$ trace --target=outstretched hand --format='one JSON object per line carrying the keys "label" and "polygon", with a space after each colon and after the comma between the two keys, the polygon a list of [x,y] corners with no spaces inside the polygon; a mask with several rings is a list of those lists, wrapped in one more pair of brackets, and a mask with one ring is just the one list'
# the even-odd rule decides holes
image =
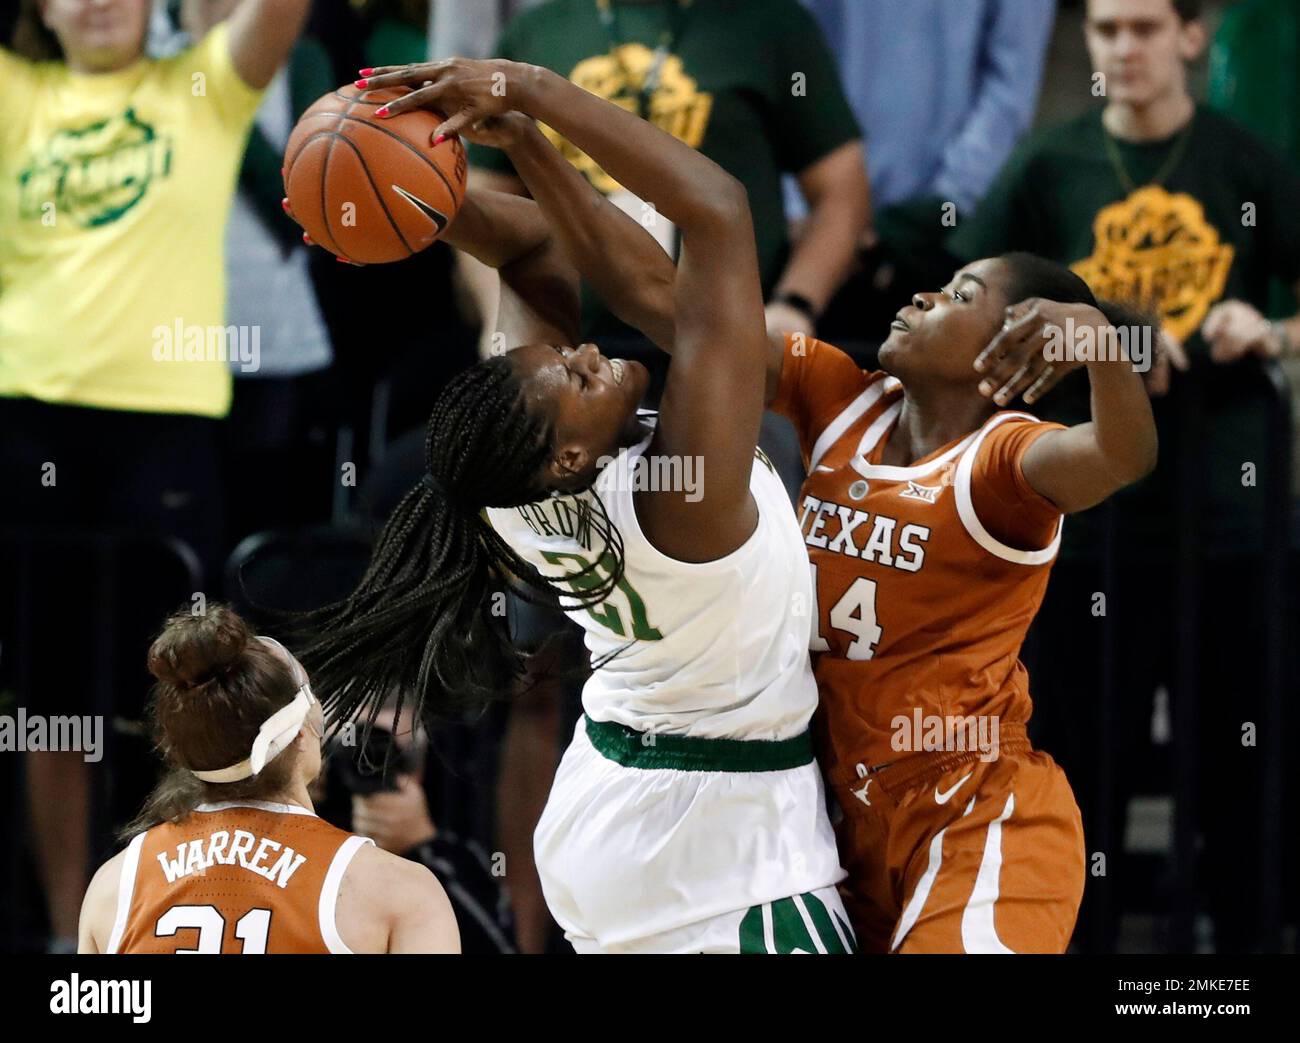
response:
{"label": "outstretched hand", "polygon": [[1052,330],[1063,331],[1067,319],[1073,317],[1075,326],[1105,323],[1105,318],[1097,309],[1087,305],[1061,303],[1040,298],[1032,298],[1007,307],[1004,324],[989,344],[974,361],[974,369],[985,376],[979,386],[980,393],[993,399],[998,406],[1005,406],[1023,392],[1025,403],[1033,403],[1082,363],[1065,356],[1048,358],[1044,348],[1050,343]]}
{"label": "outstretched hand", "polygon": [[357,81],[357,86],[367,90],[406,86],[413,90],[376,111],[376,117],[386,118],[419,108],[434,110],[446,117],[434,139],[435,143],[473,128],[477,124],[511,111],[524,111],[527,91],[525,72],[531,67],[502,59],[481,60],[453,58],[431,63],[382,67],[363,71],[363,78]]}

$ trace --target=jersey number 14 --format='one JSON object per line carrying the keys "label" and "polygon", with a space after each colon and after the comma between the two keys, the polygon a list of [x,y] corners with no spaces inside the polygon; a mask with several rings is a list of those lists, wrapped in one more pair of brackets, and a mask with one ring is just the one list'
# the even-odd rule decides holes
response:
{"label": "jersey number 14", "polygon": [[[877,623],[876,604],[877,585],[875,581],[858,576],[830,610],[829,621],[831,628],[853,635],[853,639],[846,649],[845,657],[850,660],[871,660],[884,631]],[[816,564],[811,564],[814,599],[813,611],[816,631],[810,643],[810,651],[829,651],[829,643],[821,632],[820,606],[816,602],[818,588]]]}

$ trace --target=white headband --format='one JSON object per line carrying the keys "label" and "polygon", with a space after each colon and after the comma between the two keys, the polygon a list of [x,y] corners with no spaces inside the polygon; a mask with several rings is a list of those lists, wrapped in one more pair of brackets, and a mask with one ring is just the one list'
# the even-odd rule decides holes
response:
{"label": "white headband", "polygon": [[[278,710],[263,722],[254,741],[248,758],[225,768],[207,771],[191,770],[194,776],[205,782],[226,783],[240,781],[259,774],[267,764],[292,743],[300,732],[313,704],[316,700],[305,677],[298,676],[295,669],[295,679],[302,682],[293,700]],[[289,653],[275,638],[258,635],[258,640]]]}

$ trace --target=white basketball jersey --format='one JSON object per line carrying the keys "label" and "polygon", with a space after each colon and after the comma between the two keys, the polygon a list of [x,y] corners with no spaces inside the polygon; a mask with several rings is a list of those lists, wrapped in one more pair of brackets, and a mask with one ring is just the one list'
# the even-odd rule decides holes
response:
{"label": "white basketball jersey", "polygon": [[[556,497],[517,508],[488,510],[491,523],[516,551],[547,577],[564,577],[596,561],[604,576],[613,570],[601,536],[591,524],[591,497],[598,497],[623,539],[626,570],[610,598],[589,609],[565,609],[584,629],[592,661],[602,663],[584,686],[583,707],[594,720],[616,722],[638,730],[706,738],[785,739],[805,731],[818,699],[808,654],[812,607],[811,577],[799,527],[784,486],[761,450],[756,452],[749,485],[760,516],[755,531],[741,547],[719,560],[689,564],[667,557],[648,542],[638,523],[633,502],[634,489],[656,480],[655,468],[664,461],[644,458],[649,436],[603,469],[592,488],[576,496]],[[675,477],[708,482],[708,473],[681,475]]]}

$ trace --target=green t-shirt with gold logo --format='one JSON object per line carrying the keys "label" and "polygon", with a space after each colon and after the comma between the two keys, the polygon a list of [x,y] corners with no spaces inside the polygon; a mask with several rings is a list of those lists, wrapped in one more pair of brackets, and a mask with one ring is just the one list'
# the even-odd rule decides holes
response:
{"label": "green t-shirt with gold logo", "polygon": [[[646,98],[643,113],[657,125],[708,156],[745,185],[753,215],[762,278],[769,291],[782,271],[788,251],[781,183],[782,173],[797,173],[861,133],[840,86],[834,61],[813,18],[794,0],[697,0],[685,6],[672,2],[612,3],[613,26],[603,24],[596,0],[552,0],[517,16],[505,29],[496,51],[499,56],[550,68],[595,94],[638,112],[645,80],[667,31],[673,38],[659,67],[658,83]],[[588,157],[552,133],[547,134],[602,193],[609,195],[620,187]],[[583,303],[588,335],[623,331],[608,314],[589,300]],[[486,169],[510,171],[509,161],[496,149],[471,147],[471,163]]]}
{"label": "green t-shirt with gold logo", "polygon": [[[1199,329],[1210,309],[1220,300],[1239,299],[1266,313],[1272,277],[1292,286],[1300,279],[1300,176],[1283,157],[1258,138],[1216,111],[1198,106],[1189,130],[1163,141],[1137,144],[1107,139],[1099,109],[1033,135],[1015,151],[973,216],[960,221],[950,240],[951,249],[962,262],[1015,250],[1029,251],[1073,267],[1099,297],[1141,304],[1186,345],[1203,388],[1201,495],[1208,535],[1218,548],[1259,537],[1264,484],[1242,485],[1243,465],[1252,463],[1262,473],[1267,457],[1267,426],[1258,379],[1243,365],[1213,366]],[[1128,502],[1167,533],[1178,446],[1174,440],[1180,378],[1175,374],[1174,394],[1154,403],[1161,432],[1161,460],[1156,474]],[[1069,424],[1088,419],[1087,379],[1076,375],[1042,401],[1042,414]],[[1076,535],[1089,527],[1073,524]]]}
{"label": "green t-shirt with gold logo", "polygon": [[245,143],[262,94],[245,84],[232,66],[227,27],[222,23],[196,46],[164,60],[142,60],[118,72],[94,75],[76,74],[62,62],[30,63],[0,49],[0,78],[6,98],[0,126],[0,396],[24,396],[55,403],[135,411],[223,416],[230,405],[229,357],[250,358],[258,346],[254,331],[232,335],[225,327],[224,232]]}

